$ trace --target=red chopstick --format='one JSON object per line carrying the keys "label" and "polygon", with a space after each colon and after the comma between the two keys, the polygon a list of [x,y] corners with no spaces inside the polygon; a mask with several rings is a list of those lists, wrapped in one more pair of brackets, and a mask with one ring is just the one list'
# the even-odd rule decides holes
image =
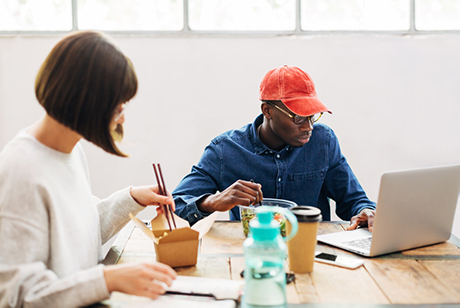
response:
{"label": "red chopstick", "polygon": [[[167,193],[162,174],[160,165],[158,162],[158,170],[159,168],[160,177],[159,178],[158,174],[156,164],[152,164],[155,174],[160,194],[167,197]],[[166,219],[168,223],[170,231],[172,231],[172,228],[170,220],[168,216],[169,216],[170,214],[172,221],[173,219],[174,227],[177,228],[175,222],[172,212],[172,208],[171,205],[162,205],[164,210]],[[161,176],[161,182],[160,179]]]}
{"label": "red chopstick", "polygon": [[[163,187],[163,192],[164,196],[167,196],[167,192],[164,180],[162,173],[161,167],[159,163],[158,164],[158,169],[160,176]],[[170,204],[166,205],[168,206],[169,213],[173,222],[175,228],[177,229],[177,228],[173,214],[172,207]]]}

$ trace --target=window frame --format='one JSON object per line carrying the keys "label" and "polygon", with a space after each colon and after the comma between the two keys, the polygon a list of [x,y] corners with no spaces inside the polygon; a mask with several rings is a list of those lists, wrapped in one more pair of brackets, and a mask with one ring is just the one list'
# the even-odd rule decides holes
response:
{"label": "window frame", "polygon": [[[103,32],[109,34],[122,34],[137,35],[160,36],[215,36],[298,36],[343,34],[378,34],[401,35],[438,34],[460,34],[460,30],[417,30],[415,27],[415,0],[410,0],[410,26],[408,30],[313,30],[301,30],[301,0],[295,0],[296,4],[295,21],[295,29],[291,31],[261,31],[257,30],[251,31],[210,31],[194,30],[190,29],[189,24],[188,8],[189,0],[183,0],[183,22],[184,26],[181,30],[173,31],[167,31],[161,30],[155,31],[129,30],[125,31],[105,30]],[[4,31],[0,30],[0,36],[5,35],[12,35],[23,34],[32,35],[65,34],[80,30],[78,27],[78,0],[71,0],[72,14],[72,29],[60,31],[41,30],[29,31],[31,30]]]}

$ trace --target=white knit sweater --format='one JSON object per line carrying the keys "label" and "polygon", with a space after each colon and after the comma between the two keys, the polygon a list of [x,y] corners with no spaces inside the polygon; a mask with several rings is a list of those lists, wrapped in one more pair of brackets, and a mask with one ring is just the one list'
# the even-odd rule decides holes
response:
{"label": "white knit sweater", "polygon": [[23,130],[5,146],[0,155],[0,307],[71,307],[91,304],[106,299],[110,296],[103,275],[103,265],[97,265],[101,258],[101,245],[120,230],[129,221],[128,212],[135,214],[144,208],[135,202],[131,196],[128,188],[115,193],[103,200],[99,200],[92,195],[85,155],[79,142],[70,154],[56,151],[42,144]]}

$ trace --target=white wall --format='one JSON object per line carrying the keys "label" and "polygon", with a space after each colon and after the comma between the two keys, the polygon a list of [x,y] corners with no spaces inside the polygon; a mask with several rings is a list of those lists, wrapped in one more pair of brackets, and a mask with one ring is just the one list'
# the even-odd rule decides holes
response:
{"label": "white wall", "polygon": [[[155,182],[151,166],[152,162],[160,162],[166,178],[167,187],[171,192],[198,159],[211,138],[228,129],[239,127],[253,120],[259,114],[258,87],[261,79],[269,69],[286,64],[299,66],[312,76],[316,84],[319,97],[335,113],[323,116],[322,121],[331,126],[339,137],[343,151],[370,198],[376,200],[380,175],[386,171],[456,163],[460,163],[460,100],[460,56],[460,35],[401,36],[381,35],[330,35],[307,37],[228,37],[224,38],[194,37],[155,38],[134,36],[113,36],[115,41],[134,63],[140,83],[139,91],[126,113],[125,134],[122,149],[132,156],[127,159],[116,158],[89,144],[85,147],[92,175],[93,192],[101,198],[126,185],[150,184]],[[29,37],[25,36],[0,37],[0,149],[20,129],[34,122],[43,112],[34,97],[34,79],[39,67],[60,36]],[[460,209],[458,210],[453,232],[460,237]],[[141,218],[148,219],[153,215],[147,211]]]}

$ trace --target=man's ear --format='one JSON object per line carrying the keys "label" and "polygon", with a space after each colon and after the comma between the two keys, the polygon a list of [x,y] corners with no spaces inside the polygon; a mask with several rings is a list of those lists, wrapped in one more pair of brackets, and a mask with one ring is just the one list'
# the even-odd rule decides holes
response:
{"label": "man's ear", "polygon": [[261,106],[261,110],[263,114],[267,119],[271,119],[271,110],[270,105],[265,102],[262,102]]}

